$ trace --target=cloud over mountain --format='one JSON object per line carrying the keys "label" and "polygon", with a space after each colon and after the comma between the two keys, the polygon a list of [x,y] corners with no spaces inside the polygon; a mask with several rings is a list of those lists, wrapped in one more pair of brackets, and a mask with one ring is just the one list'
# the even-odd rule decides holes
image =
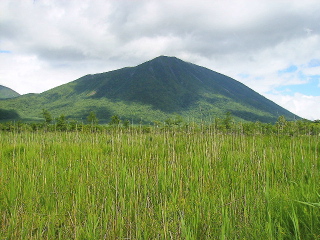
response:
{"label": "cloud over mountain", "polygon": [[[136,1],[122,0],[118,1],[88,0],[79,1],[73,0],[67,1],[63,0],[51,1],[47,0],[19,1],[2,0],[0,4],[0,50],[8,52],[0,52],[0,60],[3,67],[0,71],[2,76],[0,84],[6,85],[20,92],[40,92],[79,77],[89,72],[93,73],[106,71],[130,65],[132,66],[159,55],[175,56],[224,73],[248,85],[255,90],[263,94],[269,94],[278,87],[300,84],[308,84],[310,77],[320,75],[316,68],[311,69],[308,64],[312,61],[316,62],[320,60],[320,6],[317,0],[303,1],[294,0],[268,1],[229,0],[225,1],[186,0],[168,1],[144,0]],[[301,73],[308,77],[301,79],[301,74],[293,74],[289,77],[281,77],[278,72],[292,65],[298,66]]]}

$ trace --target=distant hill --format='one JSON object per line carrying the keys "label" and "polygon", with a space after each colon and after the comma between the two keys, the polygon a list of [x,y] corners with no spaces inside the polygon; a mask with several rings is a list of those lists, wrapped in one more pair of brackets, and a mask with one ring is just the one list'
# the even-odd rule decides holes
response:
{"label": "distant hill", "polygon": [[187,121],[209,121],[217,117],[224,117],[226,112],[230,112],[238,120],[269,122],[275,122],[280,115],[285,116],[289,121],[299,117],[276,104],[236,80],[206,68],[171,57],[161,56],[134,67],[128,67],[104,73],[87,75],[76,80],[39,94],[28,94],[14,99],[2,100],[0,104],[6,109],[14,109],[23,118],[35,119],[41,117],[41,111],[44,107],[56,117],[63,114],[70,118],[84,121],[91,110],[96,112],[98,118],[103,121],[108,121],[112,115],[118,115],[123,119],[128,119],[134,122],[141,122],[164,121],[165,119],[179,115]]}
{"label": "distant hill", "polygon": [[6,99],[20,96],[20,94],[9,88],[4,86],[0,85],[0,99]]}
{"label": "distant hill", "polygon": [[[19,114],[14,110],[10,109],[2,109],[2,105],[0,101],[0,120],[18,119],[19,118]],[[4,86],[0,85],[0,100],[4,99],[8,99],[13,98],[20,96],[20,94],[9,88]]]}

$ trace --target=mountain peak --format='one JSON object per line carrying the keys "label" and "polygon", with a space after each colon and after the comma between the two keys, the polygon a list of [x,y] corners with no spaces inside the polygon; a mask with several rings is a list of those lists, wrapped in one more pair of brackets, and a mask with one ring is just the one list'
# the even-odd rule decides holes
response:
{"label": "mountain peak", "polygon": [[[280,115],[284,115],[288,120],[298,117],[284,109],[241,83],[229,77],[200,66],[169,56],[160,56],[134,67],[130,67],[99,74],[88,75],[69,83],[47,91],[38,96],[34,96],[34,101],[40,101],[33,106],[41,105],[45,108],[50,109],[73,118],[83,118],[91,111],[95,111],[99,119],[107,119],[113,115],[118,115],[123,118],[141,120],[142,117],[147,121],[162,121],[171,116],[178,114],[186,118],[200,121],[223,117],[226,112],[230,112],[239,119],[266,122],[275,122]],[[31,114],[26,117],[36,117]],[[33,112],[37,113],[38,109]]]}
{"label": "mountain peak", "polygon": [[177,59],[181,61],[183,60],[181,60],[177,58],[178,57],[172,56],[161,55],[157,57],[150,61],[152,61],[157,59],[160,60],[167,60],[172,59],[170,60]]}
{"label": "mountain peak", "polygon": [[[98,99],[105,98],[116,101],[146,105],[157,111],[161,111],[166,114],[179,113],[190,111],[197,115],[217,117],[228,111],[240,118],[247,120],[269,122],[277,119],[274,113],[285,115],[288,119],[294,115],[247,87],[243,84],[229,77],[206,68],[187,62],[175,57],[162,55],[153,59],[134,67],[121,69],[101,75],[91,76],[90,81],[83,79],[76,89],[86,92],[90,98]],[[199,113],[199,107],[207,113]]]}
{"label": "mountain peak", "polygon": [[171,64],[175,62],[184,62],[184,61],[180,59],[173,56],[168,56],[163,55],[159,56],[153,59],[146,62],[144,63],[153,63],[160,64],[158,63],[162,64],[166,63],[167,64]]}

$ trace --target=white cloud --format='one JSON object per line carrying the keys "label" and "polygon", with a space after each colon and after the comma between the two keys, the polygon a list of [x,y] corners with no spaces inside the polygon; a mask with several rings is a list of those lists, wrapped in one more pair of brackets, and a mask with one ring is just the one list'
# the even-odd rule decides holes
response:
{"label": "white cloud", "polygon": [[318,66],[316,67],[306,68],[302,71],[307,75],[314,76],[319,75],[320,77],[320,66]]}
{"label": "white cloud", "polygon": [[[0,5],[0,50],[11,51],[10,54],[0,52],[0,84],[11,87],[21,93],[40,92],[69,81],[86,74],[106,71],[127,66],[133,66],[161,55],[175,56],[230,76],[240,81],[264,95],[280,86],[305,83],[306,79],[302,79],[298,72],[311,76],[319,74],[319,67],[308,68],[308,63],[313,59],[320,59],[320,5],[318,0],[301,1],[297,0],[262,1],[240,0],[213,1],[201,0],[143,0],[135,1],[125,0],[113,1],[97,0],[93,1],[87,0],[24,0],[1,0]],[[299,66],[297,72],[281,75],[277,72],[292,65]],[[299,95],[294,95],[299,100]]]}
{"label": "white cloud", "polygon": [[281,106],[296,114],[301,117],[312,120],[315,120],[320,119],[320,96],[312,96],[304,95],[299,93],[295,93],[294,96],[282,95],[267,94],[266,96],[270,99],[277,103]]}

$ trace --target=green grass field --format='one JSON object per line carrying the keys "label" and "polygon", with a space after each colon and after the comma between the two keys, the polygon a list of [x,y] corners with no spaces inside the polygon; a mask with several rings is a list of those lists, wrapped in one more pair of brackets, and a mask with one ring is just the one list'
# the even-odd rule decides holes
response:
{"label": "green grass field", "polygon": [[262,135],[252,136],[225,134],[215,134],[211,131],[195,132],[162,131],[152,128],[150,133],[144,133],[134,130],[93,133],[67,132],[26,132],[22,133],[8,132],[0,132],[0,239],[320,239],[320,136],[292,136]]}

